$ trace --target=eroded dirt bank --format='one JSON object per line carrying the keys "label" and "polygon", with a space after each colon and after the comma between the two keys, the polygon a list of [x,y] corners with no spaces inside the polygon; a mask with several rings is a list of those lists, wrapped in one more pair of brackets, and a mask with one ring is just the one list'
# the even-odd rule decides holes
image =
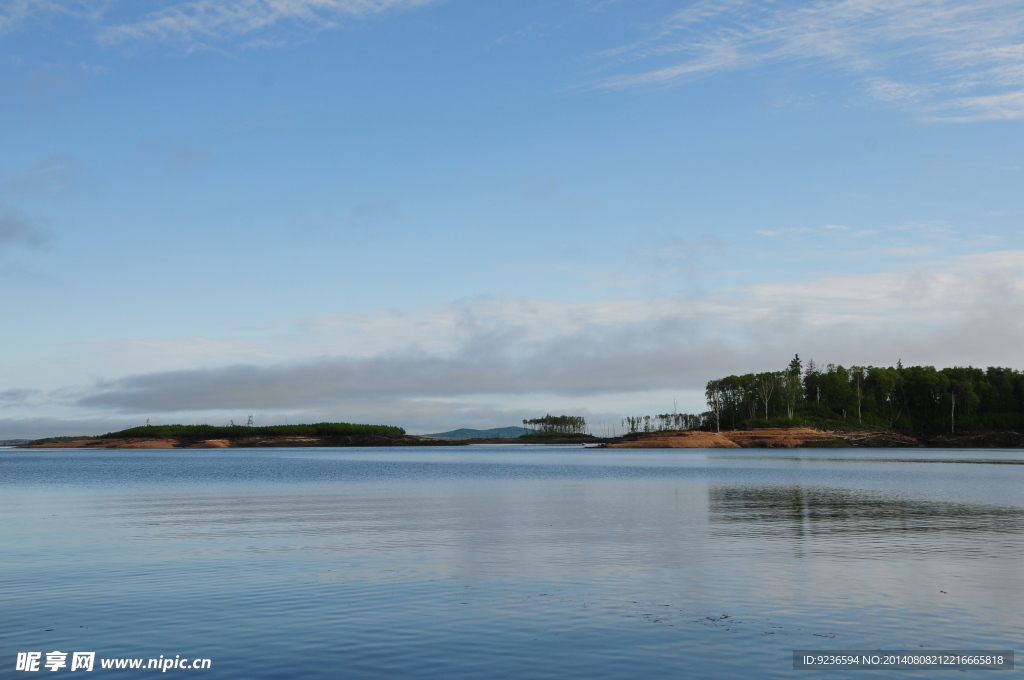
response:
{"label": "eroded dirt bank", "polygon": [[606,444],[608,448],[839,448],[847,447],[868,448],[1024,448],[1024,434],[1011,431],[993,431],[956,434],[911,434],[895,432],[863,431],[826,431],[807,428],[763,428],[765,429],[733,430],[716,433],[693,431],[680,431],[645,434]]}
{"label": "eroded dirt bank", "polygon": [[763,429],[724,431],[720,433],[697,431],[674,431],[644,435],[632,441],[624,441],[607,444],[607,448],[790,448],[816,446],[845,446],[845,442],[831,434],[807,428],[767,428]]}

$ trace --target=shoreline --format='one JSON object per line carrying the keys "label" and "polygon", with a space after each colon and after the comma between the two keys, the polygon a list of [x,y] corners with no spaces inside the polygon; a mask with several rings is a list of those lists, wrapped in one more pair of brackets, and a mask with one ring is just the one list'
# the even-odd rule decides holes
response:
{"label": "shoreline", "polygon": [[211,449],[242,448],[365,447],[402,446],[438,446],[453,445],[447,441],[412,435],[370,435],[361,434],[327,436],[273,435],[233,438],[199,439],[171,438],[113,438],[97,437],[38,443],[30,443],[14,447],[20,449]]}
{"label": "shoreline", "polygon": [[18,449],[191,449],[326,447],[330,448],[371,447],[465,446],[479,444],[566,445],[589,444],[594,448],[634,449],[717,448],[965,448],[975,449],[996,448],[1024,448],[1024,434],[1013,431],[986,431],[957,434],[916,434],[862,430],[856,431],[835,431],[797,427],[729,430],[718,433],[695,430],[669,431],[633,434],[615,438],[580,436],[445,440],[415,435],[379,435],[315,436],[271,435],[250,437],[207,439],[155,438],[110,438],[98,437],[17,445]]}
{"label": "shoreline", "polygon": [[643,434],[633,440],[630,435],[622,441],[606,444],[606,448],[864,448],[1024,448],[1024,434],[1013,431],[983,431],[958,434],[944,433],[918,434],[864,430],[838,431],[796,427],[728,430],[719,433],[700,431],[678,431]]}

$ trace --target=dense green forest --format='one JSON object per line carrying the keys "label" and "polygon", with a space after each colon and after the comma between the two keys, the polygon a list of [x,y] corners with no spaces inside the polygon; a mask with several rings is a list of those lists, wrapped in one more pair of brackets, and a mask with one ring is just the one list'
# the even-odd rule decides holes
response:
{"label": "dense green forest", "polygon": [[208,439],[223,438],[227,439],[271,435],[316,436],[322,437],[354,435],[405,435],[405,429],[393,426],[321,422],[323,423],[280,425],[255,427],[250,425],[231,425],[225,426],[172,424],[168,425],[145,425],[106,434],[102,437],[115,438],[153,437],[189,439]]}
{"label": "dense green forest", "polygon": [[708,382],[706,389],[708,411],[701,415],[703,429],[732,429],[740,427],[808,425],[814,427],[887,429],[924,432],[953,432],[984,429],[1012,429],[1024,427],[1024,373],[1010,368],[990,367],[986,369],[966,367],[936,369],[930,366],[903,366],[901,361],[894,367],[819,365],[810,360],[805,367],[797,355],[783,371],[729,376]]}

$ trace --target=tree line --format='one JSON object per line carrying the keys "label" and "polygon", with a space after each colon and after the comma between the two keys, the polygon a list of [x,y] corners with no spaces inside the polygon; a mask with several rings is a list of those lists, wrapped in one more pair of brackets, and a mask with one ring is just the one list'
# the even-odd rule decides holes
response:
{"label": "tree line", "polygon": [[581,435],[590,434],[584,417],[563,415],[555,416],[548,414],[541,418],[527,419],[522,420],[523,427],[529,430],[529,434],[558,434]]}
{"label": "tree line", "polygon": [[706,423],[706,418],[704,414],[699,415],[680,413],[637,416],[628,416],[622,419],[621,423],[625,431],[630,434],[645,433],[676,430],[702,429]]}
{"label": "tree line", "polygon": [[237,425],[233,423],[227,426],[170,424],[166,425],[145,425],[105,434],[105,438],[122,438],[149,437],[195,439],[235,438],[266,435],[319,436],[319,437],[357,435],[386,435],[390,436],[405,435],[405,430],[399,427],[382,425],[369,425],[334,422],[264,426]]}
{"label": "tree line", "polygon": [[930,366],[903,366],[901,361],[894,367],[819,365],[812,360],[805,365],[798,355],[781,371],[735,375],[707,382],[705,394],[709,411],[701,415],[703,429],[734,429],[739,427],[808,425],[818,427],[888,429],[925,432],[952,432],[985,429],[1014,429],[1024,427],[1024,373],[1011,368],[990,367],[985,369],[971,367],[937,368]]}

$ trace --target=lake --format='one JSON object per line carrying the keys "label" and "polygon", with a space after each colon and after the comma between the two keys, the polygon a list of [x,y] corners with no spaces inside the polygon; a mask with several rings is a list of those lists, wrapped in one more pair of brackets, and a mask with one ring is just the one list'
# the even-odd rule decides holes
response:
{"label": "lake", "polygon": [[[83,651],[96,652],[93,677],[153,677],[157,670],[101,669],[101,658],[210,658],[210,669],[169,669],[166,676],[213,678],[698,678],[865,677],[856,670],[794,671],[793,649],[1011,650],[1024,636],[1024,452],[983,450],[604,450],[509,445],[427,448],[98,451],[1,450],[0,455],[0,648],[0,678],[35,677],[15,670],[18,652]],[[881,672],[883,677],[961,677],[958,670]]]}

